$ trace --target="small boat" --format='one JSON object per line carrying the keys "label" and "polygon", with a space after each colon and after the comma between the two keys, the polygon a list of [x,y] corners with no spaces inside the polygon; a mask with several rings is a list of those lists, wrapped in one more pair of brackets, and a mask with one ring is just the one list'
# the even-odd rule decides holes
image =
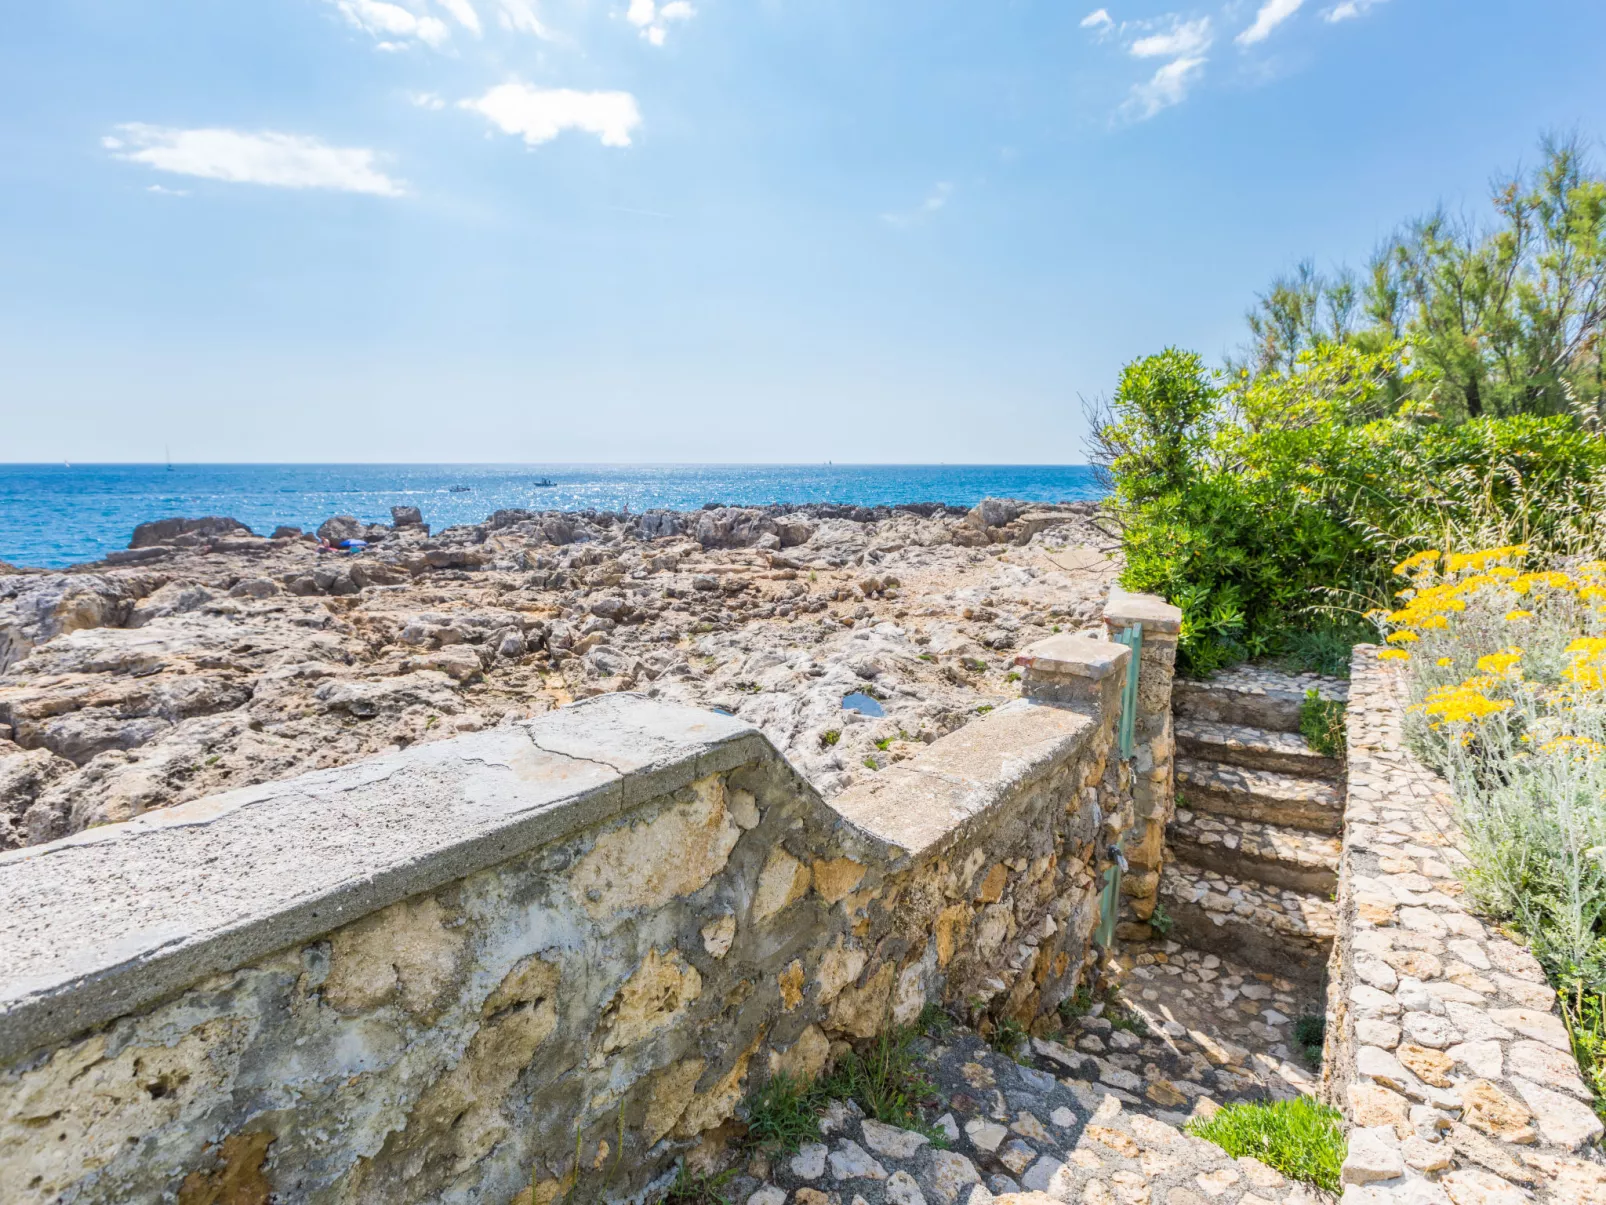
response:
{"label": "small boat", "polygon": [[449,488],[449,492],[454,493],[472,492],[472,487],[461,485],[455,485]]}
{"label": "small boat", "polygon": [[540,488],[551,488],[555,487],[556,483],[550,479],[544,477],[531,483],[533,487]]}

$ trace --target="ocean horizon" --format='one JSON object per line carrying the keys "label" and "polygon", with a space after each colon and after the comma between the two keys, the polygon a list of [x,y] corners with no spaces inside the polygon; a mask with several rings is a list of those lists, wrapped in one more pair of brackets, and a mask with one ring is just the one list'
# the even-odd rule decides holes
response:
{"label": "ocean horizon", "polygon": [[126,547],[136,524],[169,516],[231,516],[264,535],[282,523],[310,530],[334,514],[348,514],[366,522],[389,522],[392,505],[417,505],[433,528],[480,521],[498,509],[519,507],[540,510],[696,510],[707,504],[756,505],[827,502],[867,506],[930,502],[969,506],[988,496],[1045,502],[1098,499],[1105,494],[1089,465],[803,465],[555,464],[12,464],[0,465],[0,560],[22,567],[59,568],[104,557],[107,552]]}

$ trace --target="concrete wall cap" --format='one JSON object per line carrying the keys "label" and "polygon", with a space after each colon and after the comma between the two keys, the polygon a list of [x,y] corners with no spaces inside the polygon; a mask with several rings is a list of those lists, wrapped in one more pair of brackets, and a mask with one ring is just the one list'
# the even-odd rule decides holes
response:
{"label": "concrete wall cap", "polygon": [[1125,645],[1081,633],[1068,633],[1052,636],[1029,646],[1015,657],[1015,663],[1034,673],[1047,674],[1067,674],[1099,681],[1124,669],[1131,650]]}
{"label": "concrete wall cap", "polygon": [[1127,592],[1117,587],[1112,587],[1104,612],[1105,623],[1111,627],[1122,627],[1135,623],[1141,624],[1145,634],[1176,634],[1180,632],[1182,614],[1179,608],[1154,595]]}
{"label": "concrete wall cap", "polygon": [[735,718],[628,694],[609,694],[525,722],[410,748],[337,768],[208,797],[0,857],[0,1063],[136,1010],[211,974],[233,969],[317,936],[409,896],[428,891],[573,834],[708,775],[778,754],[758,730]]}

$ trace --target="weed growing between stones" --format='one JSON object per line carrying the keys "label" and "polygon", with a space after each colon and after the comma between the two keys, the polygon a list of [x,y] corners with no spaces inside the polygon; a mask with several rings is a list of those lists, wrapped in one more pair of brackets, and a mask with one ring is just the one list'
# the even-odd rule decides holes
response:
{"label": "weed growing between stones", "polygon": [[888,1028],[867,1044],[863,1051],[855,1050],[844,1057],[821,1086],[826,1098],[853,1099],[872,1119],[925,1134],[935,1142],[942,1135],[926,1123],[921,1108],[939,1099],[936,1090],[919,1066],[920,1056],[914,1044],[920,1036],[914,1026]]}
{"label": "weed growing between stones", "polygon": [[1294,1028],[1294,1036],[1308,1064],[1314,1068],[1319,1068],[1322,1061],[1325,1037],[1325,1017],[1318,1015],[1306,1015],[1297,1019]]}
{"label": "weed growing between stones", "polygon": [[993,1049],[1010,1059],[1019,1062],[1022,1054],[1028,1046],[1029,1036],[1024,1027],[1015,1018],[1005,1018],[996,1024],[988,1040]]}
{"label": "weed growing between stones", "polygon": [[1346,750],[1345,719],[1347,705],[1341,701],[1323,699],[1316,689],[1307,690],[1300,709],[1300,731],[1315,752],[1329,758],[1344,758]]}
{"label": "weed growing between stones", "polygon": [[663,1199],[663,1205],[731,1205],[721,1191],[724,1185],[737,1174],[739,1169],[734,1168],[715,1174],[695,1174],[688,1172],[683,1159],[677,1166],[676,1178]]}
{"label": "weed growing between stones", "polygon": [[1080,1018],[1090,1014],[1096,1002],[1092,992],[1087,986],[1080,986],[1072,995],[1060,1001],[1057,1010],[1062,1021],[1068,1025]]}
{"label": "weed growing between stones", "polygon": [[915,1028],[919,1034],[940,1041],[944,1040],[950,1036],[956,1025],[954,1018],[938,1004],[929,1001],[923,1008],[915,1023]]}
{"label": "weed growing between stones", "polygon": [[1339,1111],[1302,1096],[1293,1099],[1266,1103],[1243,1103],[1226,1106],[1209,1118],[1194,1119],[1185,1126],[1188,1133],[1215,1143],[1233,1157],[1253,1156],[1286,1176],[1337,1194],[1340,1189],[1340,1173],[1347,1149]]}
{"label": "weed growing between stones", "polygon": [[777,1072],[748,1100],[746,1108],[749,1144],[773,1153],[794,1154],[804,1143],[820,1141],[819,1114],[825,1103],[818,1083],[801,1081],[785,1072]]}
{"label": "weed growing between stones", "polygon": [[1164,908],[1163,904],[1157,901],[1148,922],[1156,934],[1163,938],[1169,934],[1175,922]]}

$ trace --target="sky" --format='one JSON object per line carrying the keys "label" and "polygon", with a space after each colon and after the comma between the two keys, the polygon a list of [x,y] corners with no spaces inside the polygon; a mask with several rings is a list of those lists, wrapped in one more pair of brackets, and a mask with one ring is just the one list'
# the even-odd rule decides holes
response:
{"label": "sky", "polygon": [[1301,259],[1358,266],[1399,221],[1441,204],[1482,216],[1494,175],[1533,162],[1544,130],[1606,136],[1606,4],[1585,0],[1229,0],[1192,7],[1041,0],[57,0],[11,8],[0,36],[0,462],[182,461],[1079,463],[1086,458],[1083,400],[1109,395],[1123,362],[1175,344],[1217,360],[1243,342],[1243,313],[1273,277]]}

